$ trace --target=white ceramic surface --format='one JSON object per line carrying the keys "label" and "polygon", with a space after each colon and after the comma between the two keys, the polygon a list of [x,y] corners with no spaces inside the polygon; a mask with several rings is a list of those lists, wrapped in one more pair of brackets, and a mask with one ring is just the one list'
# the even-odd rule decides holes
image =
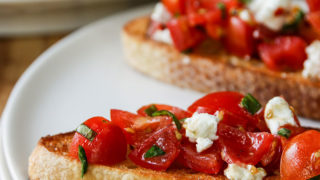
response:
{"label": "white ceramic surface", "polygon": [[[3,125],[3,139],[4,151],[11,176],[15,179],[27,179],[28,156],[41,136],[73,130],[79,124],[88,118],[97,115],[108,117],[110,108],[116,108],[134,111],[142,105],[152,103],[163,103],[170,104],[185,108],[204,94],[183,89],[159,82],[135,71],[126,64],[123,56],[120,39],[121,28],[125,22],[135,17],[146,14],[152,9],[148,6],[104,19],[79,30],[56,44],[38,58],[27,70],[19,80],[11,94],[2,117]],[[317,123],[307,122],[303,125],[312,125],[320,127]]]}
{"label": "white ceramic surface", "polygon": [[[8,180],[12,179],[11,177],[8,169],[7,166],[5,159],[5,158],[2,146],[2,139],[0,138],[0,176],[0,180]],[[0,136],[1,138],[2,134],[1,123],[1,117],[0,119]]]}

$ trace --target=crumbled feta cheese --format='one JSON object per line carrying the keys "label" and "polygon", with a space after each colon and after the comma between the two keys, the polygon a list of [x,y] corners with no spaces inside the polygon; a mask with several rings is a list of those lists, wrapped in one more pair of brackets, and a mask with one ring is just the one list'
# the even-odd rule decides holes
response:
{"label": "crumbled feta cheese", "polygon": [[316,40],[306,48],[306,52],[308,56],[308,58],[304,63],[304,68],[302,72],[302,75],[307,78],[315,79],[319,79],[320,81],[320,41],[318,40]]}
{"label": "crumbled feta cheese", "polygon": [[151,15],[151,19],[157,22],[163,23],[164,24],[168,22],[170,20],[171,16],[171,15],[166,8],[160,1],[159,3],[157,3],[152,14]]}
{"label": "crumbled feta cheese", "polygon": [[293,8],[297,7],[303,11],[304,13],[308,13],[309,11],[309,7],[306,1],[307,0],[292,0],[292,6]]}
{"label": "crumbled feta cheese", "polygon": [[241,19],[246,22],[248,23],[252,23],[253,21],[251,17],[251,15],[249,11],[250,10],[245,9],[243,10],[241,10],[239,14],[240,19]]}
{"label": "crumbled feta cheese", "polygon": [[253,0],[248,6],[248,8],[252,11],[257,22],[258,22],[273,30],[277,31],[281,29],[286,22],[286,16],[282,15],[276,15],[276,11],[280,8],[284,9],[286,12],[286,10],[290,10],[291,4],[291,0]]}
{"label": "crumbled feta cheese", "polygon": [[154,40],[170,44],[174,44],[173,43],[169,29],[165,29],[163,30],[159,29],[155,31],[152,35],[152,39],[154,39]]}
{"label": "crumbled feta cheese", "polygon": [[288,103],[281,97],[275,97],[268,101],[268,102],[265,108],[264,116],[266,123],[272,134],[277,134],[278,130],[279,127],[285,125],[285,124],[289,124],[293,126],[297,126],[297,123],[295,122],[294,113],[291,109]]}
{"label": "crumbled feta cheese", "polygon": [[206,113],[194,113],[192,117],[186,119],[183,126],[185,127],[186,131],[186,135],[189,139],[190,142],[196,142],[196,148],[199,153],[212,146],[214,140],[218,139],[218,136],[216,135],[217,131],[217,127],[220,120],[222,119],[221,114],[218,110],[214,115],[213,115]]}
{"label": "crumbled feta cheese", "polygon": [[227,168],[224,170],[224,174],[228,179],[233,180],[263,180],[263,178],[267,175],[265,170],[262,168],[256,168],[255,166],[251,165],[245,165],[229,164]]}

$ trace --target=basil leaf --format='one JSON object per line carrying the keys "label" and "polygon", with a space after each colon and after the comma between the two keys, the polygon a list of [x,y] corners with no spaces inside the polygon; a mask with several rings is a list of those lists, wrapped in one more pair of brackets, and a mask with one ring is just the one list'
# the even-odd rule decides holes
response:
{"label": "basil leaf", "polygon": [[249,4],[252,0],[239,0],[240,3],[245,4]]}
{"label": "basil leaf", "polygon": [[291,133],[292,132],[288,129],[286,128],[282,128],[278,131],[278,135],[282,136],[288,139],[290,137]]}
{"label": "basil leaf", "polygon": [[226,5],[224,3],[220,2],[218,3],[217,4],[218,9],[220,9],[222,13],[222,18],[225,19],[227,14],[225,13],[227,13],[226,10]]}
{"label": "basil leaf", "polygon": [[320,175],[318,175],[309,179],[307,180],[320,180]]}
{"label": "basil leaf", "polygon": [[87,172],[88,164],[87,159],[84,148],[80,145],[78,147],[78,156],[80,161],[82,165],[81,170],[81,176],[83,179],[84,174]]}
{"label": "basil leaf", "polygon": [[297,12],[292,22],[289,23],[284,25],[282,29],[282,31],[292,31],[297,30],[301,22],[303,22],[304,18],[304,16],[305,16],[303,11],[301,10]]}
{"label": "basil leaf", "polygon": [[151,105],[151,106],[144,110],[144,111],[148,116],[152,116],[153,113],[157,111],[157,107],[155,105]]}
{"label": "basil leaf", "polygon": [[241,104],[241,107],[245,108],[247,111],[253,115],[258,111],[260,110],[262,106],[261,105],[249,92],[241,101],[240,106]]}
{"label": "basil leaf", "polygon": [[77,132],[86,138],[91,141],[94,139],[97,134],[97,133],[84,124],[81,124],[76,130]]}
{"label": "basil leaf", "polygon": [[144,154],[144,158],[149,158],[157,156],[161,156],[165,154],[165,153],[161,148],[156,145],[154,145]]}
{"label": "basil leaf", "polygon": [[166,110],[159,110],[161,111],[157,111],[152,114],[153,118],[155,116],[170,116],[173,120],[178,130],[180,130],[182,126],[180,122],[173,113],[170,112]]}

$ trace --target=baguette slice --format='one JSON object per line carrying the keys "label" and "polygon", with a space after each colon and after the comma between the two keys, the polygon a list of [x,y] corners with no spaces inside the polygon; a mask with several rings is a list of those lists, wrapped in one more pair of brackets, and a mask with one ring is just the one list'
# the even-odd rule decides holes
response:
{"label": "baguette slice", "polygon": [[154,78],[185,88],[189,88],[206,93],[214,91],[237,91],[243,93],[251,93],[264,104],[272,97],[282,95],[296,110],[298,115],[314,119],[320,120],[320,82],[314,82],[301,76],[301,72],[292,73],[276,72],[267,69],[261,61],[241,59],[230,55],[224,51],[219,43],[207,40],[190,54],[184,54],[179,52],[171,45],[156,41],[149,38],[146,34],[147,29],[150,21],[148,17],[141,17],[127,23],[124,27],[122,33],[123,48],[128,63],[136,69]]}
{"label": "baguette slice", "polygon": [[[48,136],[41,138],[36,147],[29,158],[29,168],[28,173],[31,180],[47,179],[56,180],[60,180],[64,179],[69,180],[81,179],[81,165],[79,161],[71,158],[68,155],[68,147],[71,142],[74,132],[70,132],[68,133],[60,134],[52,136]],[[128,160],[127,160],[119,164],[112,166],[94,165],[89,163],[88,172],[84,175],[83,180],[156,180],[165,180],[169,179],[184,180],[220,180],[227,179],[222,175],[213,176],[195,172],[189,169],[171,168],[165,172],[157,171],[138,167]],[[271,180],[276,180],[280,179],[278,176],[265,178]]]}

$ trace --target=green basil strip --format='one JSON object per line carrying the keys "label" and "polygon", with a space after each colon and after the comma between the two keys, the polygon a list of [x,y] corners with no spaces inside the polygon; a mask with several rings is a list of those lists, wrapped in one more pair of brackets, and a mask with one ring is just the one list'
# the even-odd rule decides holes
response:
{"label": "green basil strip", "polygon": [[244,4],[248,4],[253,0],[238,0],[240,1],[240,3]]}
{"label": "green basil strip", "polygon": [[258,111],[260,110],[262,106],[261,105],[249,92],[241,101],[241,107],[245,108],[247,111],[253,115]]}
{"label": "green basil strip", "polygon": [[307,180],[320,180],[320,175],[318,175],[309,179]]}
{"label": "green basil strip", "polygon": [[155,116],[170,116],[173,120],[178,130],[180,130],[182,126],[180,122],[173,113],[170,112],[166,110],[159,110],[161,111],[157,111],[152,114],[153,118]]}
{"label": "green basil strip", "polygon": [[157,156],[161,156],[165,154],[165,153],[161,148],[156,145],[154,145],[144,154],[144,158],[149,158]]}
{"label": "green basil strip", "polygon": [[225,13],[227,13],[226,10],[226,5],[224,3],[220,2],[217,4],[218,9],[220,9],[222,13],[222,19],[225,19],[227,14]]}
{"label": "green basil strip", "polygon": [[82,124],[75,130],[79,133],[86,138],[91,141],[94,139],[97,134],[97,133],[84,124]]}
{"label": "green basil strip", "polygon": [[281,128],[278,132],[278,135],[282,136],[288,139],[290,137],[291,133],[291,131],[290,130],[285,128]]}
{"label": "green basil strip", "polygon": [[81,169],[81,176],[83,179],[84,174],[87,172],[88,164],[87,159],[84,148],[80,145],[78,147],[78,156],[82,166]]}
{"label": "green basil strip", "polygon": [[152,116],[153,113],[157,111],[157,107],[155,105],[151,105],[151,106],[144,110],[144,111],[148,116]]}
{"label": "green basil strip", "polygon": [[302,21],[303,23],[304,17],[305,16],[303,11],[301,10],[297,12],[293,21],[289,23],[284,25],[282,29],[284,31],[296,30],[299,26]]}

